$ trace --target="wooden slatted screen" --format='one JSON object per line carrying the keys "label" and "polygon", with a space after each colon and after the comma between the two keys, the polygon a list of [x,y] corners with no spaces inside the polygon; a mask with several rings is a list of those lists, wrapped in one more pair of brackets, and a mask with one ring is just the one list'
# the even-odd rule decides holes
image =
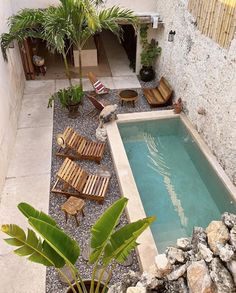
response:
{"label": "wooden slatted screen", "polygon": [[203,34],[211,38],[217,42],[221,46],[225,48],[229,48],[232,40],[233,40],[236,28],[236,0],[189,0],[188,5],[188,9],[195,18],[197,27]]}

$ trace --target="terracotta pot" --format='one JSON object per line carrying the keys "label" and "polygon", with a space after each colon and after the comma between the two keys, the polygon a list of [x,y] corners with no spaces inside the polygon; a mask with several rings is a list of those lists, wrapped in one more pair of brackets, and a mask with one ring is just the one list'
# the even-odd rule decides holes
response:
{"label": "terracotta pot", "polygon": [[155,77],[155,72],[152,67],[153,66],[143,66],[140,71],[140,76],[141,80],[147,82],[153,80]]}
{"label": "terracotta pot", "polygon": [[78,117],[79,113],[79,111],[78,111],[80,103],[76,103],[78,104],[71,105],[67,105],[67,108],[69,112],[68,117],[74,119]]}
{"label": "terracotta pot", "polygon": [[[84,282],[85,286],[88,291],[89,292],[91,281],[92,280],[85,280]],[[103,288],[104,288],[105,284],[103,283],[100,284],[99,293],[101,293]],[[73,293],[73,292],[70,288],[65,292],[68,293]],[[76,287],[76,284],[74,284],[73,286],[75,289],[77,293],[78,291]],[[96,280],[94,283],[95,284],[94,286],[96,289],[97,282]],[[104,292],[107,292],[108,288],[107,286],[107,290]]]}

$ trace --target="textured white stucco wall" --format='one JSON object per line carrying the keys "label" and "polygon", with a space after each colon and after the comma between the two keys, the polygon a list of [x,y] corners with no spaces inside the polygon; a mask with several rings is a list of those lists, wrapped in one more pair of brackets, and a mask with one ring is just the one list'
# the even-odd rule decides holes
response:
{"label": "textured white stucco wall", "polygon": [[[110,7],[114,5],[117,5],[131,9],[136,12],[149,12],[156,11],[156,5],[157,1],[155,0],[145,0],[147,1],[139,0],[128,1],[126,0],[106,0],[105,3],[105,7]],[[14,5],[14,11],[17,11],[22,8],[44,8],[48,6],[49,5],[57,5],[59,2],[59,0],[12,0]]]}
{"label": "textured white stucco wall", "polygon": [[[222,48],[211,39],[201,34],[196,28],[193,17],[187,10],[187,0],[174,0],[170,1],[162,0],[157,0],[157,9],[162,17],[165,24],[163,28],[158,29],[157,39],[158,39],[163,51],[158,60],[156,70],[159,77],[163,75],[167,77],[174,89],[176,98],[180,97],[183,99],[187,114],[196,128],[203,137],[232,181],[236,184],[236,39],[234,39],[228,50]],[[177,31],[173,43],[167,41],[168,33],[171,29]],[[198,115],[199,108],[205,109],[207,115]]]}
{"label": "textured white stucco wall", "polygon": [[[15,138],[17,125],[18,116],[20,108],[24,85],[25,80],[18,48],[18,47],[15,43],[15,48],[9,50],[9,59],[8,63],[4,62],[0,51],[0,193],[3,186],[11,153]],[[0,2],[0,34],[7,31],[7,19],[12,13],[11,0],[4,0]]]}

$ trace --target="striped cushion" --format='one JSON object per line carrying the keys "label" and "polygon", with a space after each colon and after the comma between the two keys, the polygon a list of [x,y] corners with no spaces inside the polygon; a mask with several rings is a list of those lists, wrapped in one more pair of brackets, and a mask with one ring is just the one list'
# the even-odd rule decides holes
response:
{"label": "striped cushion", "polygon": [[97,80],[94,84],[94,86],[96,93],[101,94],[104,92],[106,92],[106,88],[105,87],[101,82],[102,81]]}

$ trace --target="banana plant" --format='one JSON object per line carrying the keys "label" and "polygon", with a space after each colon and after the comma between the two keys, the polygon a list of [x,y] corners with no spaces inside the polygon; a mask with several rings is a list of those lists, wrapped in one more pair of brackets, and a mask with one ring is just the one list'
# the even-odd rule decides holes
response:
{"label": "banana plant", "polygon": [[[18,255],[27,257],[29,261],[35,262],[48,267],[55,267],[60,274],[64,277],[73,293],[99,293],[102,278],[110,263],[112,266],[101,293],[105,293],[111,277],[111,272],[117,264],[125,261],[131,252],[138,245],[137,239],[141,234],[155,219],[155,217],[148,217],[126,225],[119,229],[116,228],[120,218],[128,202],[127,198],[121,198],[111,205],[101,216],[93,226],[91,230],[91,252],[89,258],[90,264],[94,266],[91,278],[90,290],[86,289],[84,282],[76,266],[76,263],[80,254],[80,248],[79,244],[64,232],[51,217],[44,213],[37,210],[27,203],[19,203],[18,208],[27,219],[29,224],[33,229],[29,228],[27,232],[15,224],[6,224],[1,226],[1,231],[11,237],[4,240],[10,245],[19,247],[13,251]],[[68,266],[75,280],[75,284],[71,283],[62,270],[63,265]],[[96,284],[95,278],[98,267],[102,263],[102,268]]]}

